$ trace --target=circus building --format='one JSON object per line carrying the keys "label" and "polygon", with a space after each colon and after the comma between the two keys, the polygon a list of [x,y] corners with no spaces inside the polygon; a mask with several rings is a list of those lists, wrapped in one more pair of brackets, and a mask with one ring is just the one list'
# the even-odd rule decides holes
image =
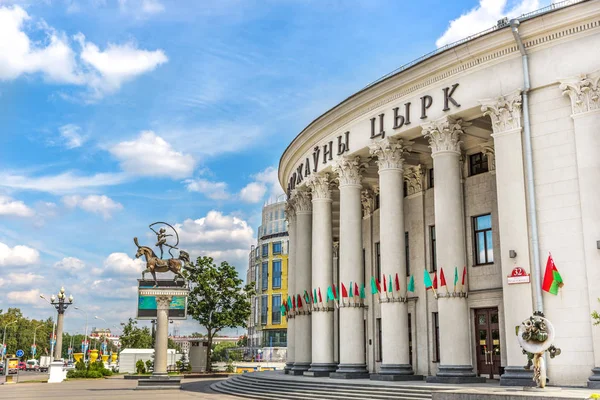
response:
{"label": "circus building", "polygon": [[553,343],[561,354],[546,358],[550,383],[560,385],[600,385],[600,331],[589,314],[600,308],[600,105],[600,0],[560,2],[512,21],[502,20],[491,29],[440,49],[372,83],[313,120],[289,145],[280,159],[279,180],[288,193],[289,252],[288,299],[283,303],[288,324],[286,373],[297,375],[445,382],[477,382],[484,378],[500,379],[500,385],[530,385],[532,375],[514,329],[537,311],[553,323]]}

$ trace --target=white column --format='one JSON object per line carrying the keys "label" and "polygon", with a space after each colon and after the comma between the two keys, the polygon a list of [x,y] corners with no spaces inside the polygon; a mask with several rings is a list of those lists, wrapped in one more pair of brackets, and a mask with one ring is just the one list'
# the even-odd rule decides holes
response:
{"label": "white column", "polygon": [[[287,200],[285,212],[288,223],[289,246],[288,250],[287,285],[287,293],[290,298],[295,292],[295,274],[296,264],[295,259],[296,237],[296,217],[292,199]],[[287,356],[286,365],[284,370],[287,375],[293,366],[295,357],[295,316],[290,303],[287,315]]]}
{"label": "white column", "polygon": [[[432,152],[435,180],[434,194],[437,260],[439,266],[457,267],[461,270],[466,265],[465,236],[463,214],[463,198],[461,182],[460,153],[460,135],[466,125],[462,120],[455,120],[450,117],[446,117],[423,126],[423,134],[429,141]],[[485,379],[475,377],[472,365],[470,335],[472,329],[469,320],[469,313],[465,294],[461,293],[455,296],[438,293],[439,332],[440,342],[440,363],[437,375],[427,379],[432,382],[479,382]]]}
{"label": "white column", "polygon": [[[493,154],[496,166],[496,173],[500,246],[501,250],[500,254],[495,256],[501,260],[503,277],[509,276],[515,266],[521,267],[529,274],[531,273],[529,231],[528,232],[527,204],[525,188],[525,175],[523,159],[521,116],[521,90],[508,95],[482,102],[482,111],[491,118],[493,130]],[[524,369],[524,357],[515,335],[515,326],[533,314],[532,293],[532,284],[521,284],[509,285],[506,278],[503,278],[503,302],[505,312],[504,319],[504,329],[506,333],[506,342],[502,344],[506,351],[507,365],[499,383],[503,386],[535,386],[532,379],[533,371]],[[510,250],[516,251],[516,258],[510,258]],[[491,153],[492,149],[487,145],[486,152]]]}
{"label": "white column", "polygon": [[[315,174],[309,178],[307,185],[312,189],[312,285],[308,290],[312,288],[319,288],[323,291],[334,282],[333,277],[333,242],[332,219],[332,202],[329,178],[328,174],[319,175]],[[336,370],[337,365],[334,361],[334,350],[333,346],[334,332],[334,308],[327,304],[318,304],[312,307],[312,359],[311,368],[303,375],[314,376],[327,376]]]}
{"label": "white column", "polygon": [[[362,209],[361,201],[362,177],[360,171],[362,164],[359,157],[350,158],[342,157],[333,164],[333,171],[338,175],[340,195],[340,226],[339,271],[340,281],[347,285],[352,281],[361,286],[364,281],[362,266]],[[340,343],[340,363],[336,372],[329,375],[333,378],[368,378],[369,374],[366,368],[365,358],[364,317],[364,306],[361,302],[340,307],[339,315]]]}
{"label": "white column", "polygon": [[[597,289],[600,285],[600,248],[600,138],[600,70],[589,75],[585,75],[562,82],[560,87],[564,94],[571,98],[572,105],[579,185],[583,231],[583,241],[587,278],[589,303],[592,310],[599,308]],[[594,357],[594,367],[588,382],[588,388],[600,388],[600,329],[592,328],[592,334]]]}
{"label": "white column", "polygon": [[295,190],[293,195],[295,200],[296,222],[295,272],[295,287],[296,303],[299,294],[302,299],[303,307],[296,310],[295,321],[295,334],[294,365],[291,371],[293,375],[301,375],[309,369],[312,355],[311,348],[311,326],[310,305],[305,304],[304,296],[304,292],[310,290],[312,282],[311,278],[312,272],[311,262],[312,252],[312,211],[311,196],[309,192],[305,190]]}
{"label": "white column", "polygon": [[[339,309],[334,308],[334,338],[333,342],[334,350],[334,362],[339,365]],[[338,269],[339,242],[335,241],[333,244],[333,282],[339,281],[339,267]]]}
{"label": "white column", "polygon": [[[396,275],[399,279],[400,293],[396,296],[390,296],[380,297],[382,325],[382,362],[379,375],[372,375],[372,379],[398,380],[417,379],[422,379],[421,375],[415,378],[409,357],[408,318],[408,309],[406,297],[406,289],[407,285],[406,272],[405,236],[403,195],[403,155],[406,149],[402,141],[392,138],[386,138],[373,142],[370,146],[371,155],[376,156],[379,169],[380,209],[380,230],[381,264],[382,273],[394,283]],[[381,289],[387,291],[387,287]]]}
{"label": "white column", "polygon": [[154,372],[153,370],[153,375],[167,375],[167,360],[168,338],[168,329],[169,323],[168,316],[169,306],[173,296],[163,295],[156,296],[157,310],[157,317],[155,337]]}

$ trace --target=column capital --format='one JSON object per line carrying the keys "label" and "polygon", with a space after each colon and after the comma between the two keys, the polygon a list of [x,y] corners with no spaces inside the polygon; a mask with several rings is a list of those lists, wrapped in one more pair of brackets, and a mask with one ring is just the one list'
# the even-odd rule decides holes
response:
{"label": "column capital", "polygon": [[303,214],[311,213],[312,211],[311,193],[307,190],[302,190],[294,189],[292,192],[292,196],[294,199],[294,207],[296,215]]}
{"label": "column capital", "polygon": [[486,155],[488,159],[488,168],[490,172],[494,173],[495,169],[496,169],[495,162],[495,149],[493,141],[489,141],[487,142],[480,145],[480,146],[482,150],[482,153]]}
{"label": "column capital", "polygon": [[172,300],[172,296],[168,295],[159,295],[155,296],[157,307],[157,309],[168,309]]}
{"label": "column capital", "polygon": [[404,173],[404,179],[407,183],[407,195],[410,195],[424,191],[423,190],[423,185],[424,169],[421,164],[414,166],[407,167]]}
{"label": "column capital", "polygon": [[461,147],[460,134],[464,133],[464,128],[471,125],[471,124],[460,119],[455,119],[449,116],[447,116],[427,124],[422,124],[422,135],[429,140],[430,146],[432,150],[432,156],[444,152],[452,152],[460,155],[460,145]]}
{"label": "column capital", "polygon": [[286,202],[285,207],[285,219],[287,220],[288,224],[292,224],[295,222],[296,218],[295,210],[294,206],[293,201],[290,197]]}
{"label": "column capital", "polygon": [[563,95],[569,95],[571,102],[573,115],[581,114],[587,112],[600,110],[600,89],[599,85],[600,77],[600,71],[597,71],[591,74],[584,74],[573,78],[562,80],[559,88],[563,91]]}
{"label": "column capital", "polygon": [[369,218],[371,215],[373,211],[374,205],[374,194],[372,190],[368,189],[365,189],[361,191],[361,199],[363,214],[363,218]]}
{"label": "column capital", "polygon": [[492,99],[488,99],[480,101],[482,105],[481,110],[484,114],[490,116],[492,123],[493,133],[497,134],[521,128],[521,113],[522,105],[521,88],[506,95],[502,95]]}
{"label": "column capital", "polygon": [[356,157],[342,157],[335,161],[332,167],[333,171],[338,175],[339,185],[340,187],[347,186],[362,186],[362,176],[361,172],[365,165],[357,155]]}
{"label": "column capital", "polygon": [[326,200],[331,201],[331,189],[330,187],[331,183],[330,178],[328,173],[324,173],[322,174],[314,174],[309,177],[307,181],[307,186],[311,189],[312,193],[312,200]]}
{"label": "column capital", "polygon": [[411,147],[400,139],[398,139],[391,137],[387,137],[373,142],[369,144],[370,154],[377,157],[376,161],[380,171],[391,169],[402,170],[404,161],[404,154],[408,152]]}

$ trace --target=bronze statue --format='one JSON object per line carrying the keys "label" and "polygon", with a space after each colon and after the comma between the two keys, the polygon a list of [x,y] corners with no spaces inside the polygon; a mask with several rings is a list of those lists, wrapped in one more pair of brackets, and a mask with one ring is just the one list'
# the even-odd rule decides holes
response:
{"label": "bronze statue", "polygon": [[[134,237],[134,242],[138,248],[137,252],[135,256],[137,258],[144,256],[146,260],[146,268],[142,273],[142,279],[143,281],[147,272],[151,273],[155,283],[154,288],[158,285],[156,275],[156,271],[161,273],[170,271],[175,274],[174,280],[181,279],[185,281],[185,277],[182,273],[182,268],[189,269],[190,263],[189,254],[182,250],[178,249],[179,237],[176,230],[169,224],[162,222],[155,222],[148,227],[157,235],[157,243],[154,245],[160,248],[161,254],[160,259],[149,246],[140,246],[137,237]],[[157,224],[163,224],[171,228],[175,235],[167,234],[165,228],[161,228],[157,231],[152,227]],[[163,253],[163,246],[169,247],[170,258],[166,260],[162,259]],[[175,245],[167,243],[167,237],[176,237]],[[172,250],[179,250],[179,255],[176,259],[172,253]]]}

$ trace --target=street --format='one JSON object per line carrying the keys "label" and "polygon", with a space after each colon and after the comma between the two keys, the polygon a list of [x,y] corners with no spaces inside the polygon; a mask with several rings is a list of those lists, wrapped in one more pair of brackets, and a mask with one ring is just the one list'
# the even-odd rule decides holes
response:
{"label": "street", "polygon": [[[0,398],[17,398],[21,400],[37,400],[42,398],[46,400],[83,399],[98,399],[105,398],[109,395],[117,399],[146,400],[164,398],[167,394],[169,398],[178,399],[225,400],[235,400],[240,398],[211,392],[209,386],[217,380],[213,379],[193,379],[183,382],[181,391],[152,391],[148,390],[140,391],[135,390],[138,381],[126,380],[121,377],[107,379],[87,380],[72,380],[56,384],[40,383],[34,382],[0,386]],[[25,373],[26,379],[37,376],[48,377],[44,374]]]}

